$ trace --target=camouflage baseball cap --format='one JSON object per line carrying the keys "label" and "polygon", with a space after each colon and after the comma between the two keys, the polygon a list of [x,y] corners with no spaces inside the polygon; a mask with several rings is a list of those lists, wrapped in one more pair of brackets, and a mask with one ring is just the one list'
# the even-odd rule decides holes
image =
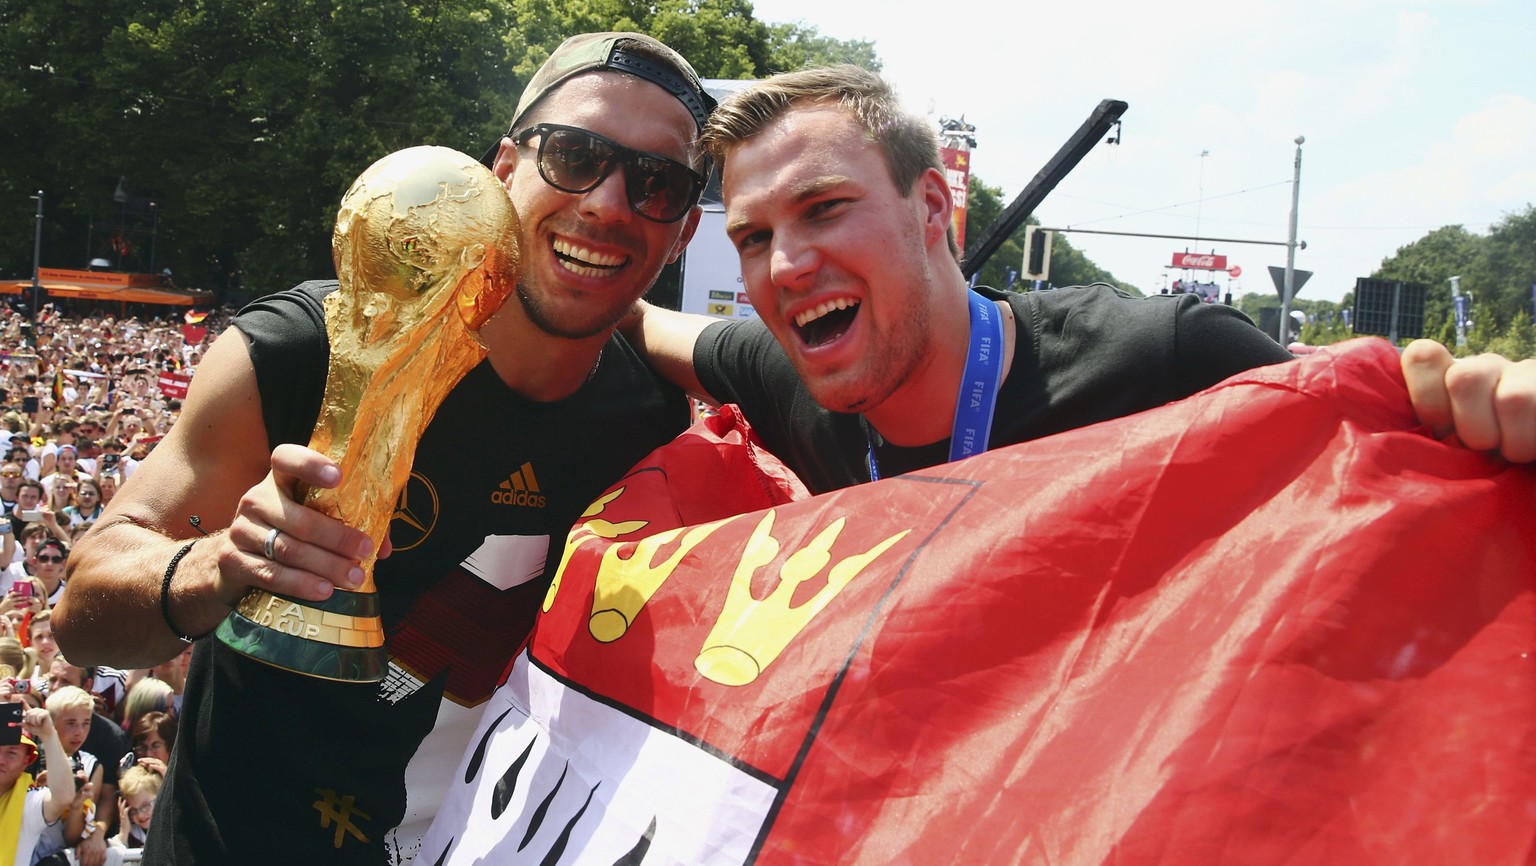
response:
{"label": "camouflage baseball cap", "polygon": [[[696,72],[682,56],[654,38],[635,32],[603,32],[578,35],[564,41],[538,70],[523,92],[506,134],[513,135],[529,111],[541,100],[570,78],[586,72],[603,70],[627,73],[651,82],[668,91],[688,109],[701,130],[717,103],[703,87]],[[480,160],[488,166],[493,164],[500,142],[499,138]]]}

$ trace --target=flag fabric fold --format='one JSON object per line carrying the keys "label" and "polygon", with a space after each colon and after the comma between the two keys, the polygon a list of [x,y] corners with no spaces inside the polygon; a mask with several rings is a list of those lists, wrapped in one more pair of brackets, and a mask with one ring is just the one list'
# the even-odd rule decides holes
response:
{"label": "flag fabric fold", "polygon": [[863,863],[1224,864],[1530,863],[1536,832],[1536,471],[1435,441],[1416,426],[1393,350],[1382,341],[1357,341],[1294,363],[1255,370],[1163,409],[811,499],[760,449],[734,409],[657,452],[598,501],[574,529],[530,645],[488,705],[478,740],[419,856],[425,862]]}

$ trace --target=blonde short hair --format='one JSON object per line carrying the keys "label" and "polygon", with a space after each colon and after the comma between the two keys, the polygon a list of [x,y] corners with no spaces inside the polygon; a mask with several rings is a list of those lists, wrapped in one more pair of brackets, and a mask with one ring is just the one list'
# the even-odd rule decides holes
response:
{"label": "blonde short hair", "polygon": [[46,702],[46,707],[51,715],[57,717],[60,713],[70,710],[83,708],[94,712],[95,702],[91,695],[83,689],[75,686],[64,686],[49,695]]}
{"label": "blonde short hair", "polygon": [[144,793],[153,796],[157,795],[163,783],[163,777],[159,774],[142,765],[135,764],[118,776],[118,785],[119,793],[125,798]]}
{"label": "blonde short hair", "polygon": [[[850,114],[862,127],[865,137],[879,148],[891,180],[902,197],[910,194],[917,179],[930,169],[945,173],[937,132],[923,119],[904,110],[892,86],[880,75],[850,64],[812,67],[776,75],[753,83],[727,97],[711,115],[699,138],[709,154],[723,167],[730,149],[756,137],[776,121],[797,109],[816,106],[835,106]],[[949,249],[958,261],[961,255],[952,226],[948,237]]]}

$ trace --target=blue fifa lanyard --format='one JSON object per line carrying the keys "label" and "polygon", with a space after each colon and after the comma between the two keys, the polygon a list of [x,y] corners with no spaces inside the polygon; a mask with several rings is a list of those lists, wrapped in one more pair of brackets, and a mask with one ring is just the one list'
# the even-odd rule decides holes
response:
{"label": "blue fifa lanyard", "polygon": [[[1002,377],[1003,330],[1000,312],[994,303],[971,289],[968,293],[970,308],[970,337],[968,353],[954,414],[949,462],[986,451]],[[864,425],[868,444],[867,458],[871,481],[880,480],[872,428],[866,421]]]}

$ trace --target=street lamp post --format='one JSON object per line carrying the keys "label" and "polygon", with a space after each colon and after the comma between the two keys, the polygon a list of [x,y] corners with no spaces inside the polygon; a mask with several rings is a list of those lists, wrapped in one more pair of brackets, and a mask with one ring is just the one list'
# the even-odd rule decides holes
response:
{"label": "street lamp post", "polygon": [[158,226],[158,210],[156,202],[149,202],[152,220],[149,262],[149,273],[157,273],[155,269],[155,255]]}
{"label": "street lamp post", "polygon": [[1294,164],[1293,193],[1289,224],[1289,236],[1283,285],[1281,313],[1278,326],[1278,341],[1281,346],[1288,346],[1288,328],[1291,320],[1290,308],[1294,293],[1294,272],[1295,254],[1298,244],[1297,240],[1300,172],[1301,166],[1301,146],[1305,140],[1300,134],[1295,140],[1296,147]]}
{"label": "street lamp post", "polygon": [[39,190],[35,196],[31,196],[37,203],[34,242],[34,259],[32,273],[31,298],[28,306],[30,327],[28,344],[30,348],[36,348],[35,325],[37,310],[41,303],[41,295],[42,291],[39,279],[41,239],[44,216],[43,206],[44,194],[43,190]]}
{"label": "street lamp post", "polygon": [[1460,283],[1461,277],[1457,275],[1449,278],[1453,302],[1453,311],[1456,327],[1456,343],[1459,348],[1467,346],[1466,327],[1470,300],[1460,291]]}

